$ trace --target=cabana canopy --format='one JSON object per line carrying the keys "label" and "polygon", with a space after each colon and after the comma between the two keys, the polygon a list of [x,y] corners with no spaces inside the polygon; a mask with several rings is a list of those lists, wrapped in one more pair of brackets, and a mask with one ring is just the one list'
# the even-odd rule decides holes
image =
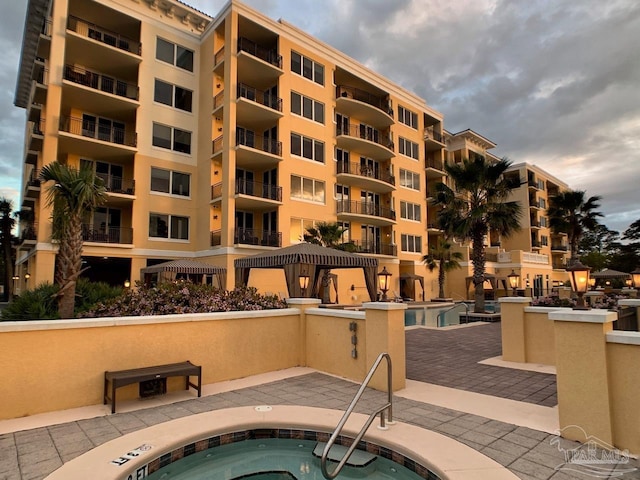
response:
{"label": "cabana canopy", "polygon": [[602,279],[612,279],[617,278],[624,279],[631,278],[631,274],[606,268],[602,270],[591,274],[591,278]]}
{"label": "cabana canopy", "polygon": [[335,268],[339,269],[350,268],[363,268],[365,281],[370,298],[375,301],[377,294],[376,278],[378,263],[378,259],[307,243],[302,243],[240,259],[234,261],[236,286],[247,286],[251,268],[260,268],[267,269],[280,268],[284,269],[288,291],[290,297],[303,297],[299,284],[299,276],[304,273],[309,275],[309,286],[303,294],[307,297],[316,297],[319,290],[322,276],[324,272]]}
{"label": "cabana canopy", "polygon": [[419,282],[422,289],[422,301],[426,300],[425,299],[424,284],[424,277],[419,275],[404,272],[399,275],[401,287],[400,288],[402,297],[404,297],[405,290],[410,293],[410,296],[414,295],[415,289],[414,284],[416,280]]}
{"label": "cabana canopy", "polygon": [[145,284],[150,283],[152,274],[158,274],[161,279],[163,274],[167,273],[170,278],[166,280],[173,281],[179,274],[200,276],[205,275],[211,275],[217,277],[219,288],[224,288],[226,284],[226,268],[205,263],[189,259],[180,259],[162,263],[141,269],[141,275],[143,276]]}
{"label": "cabana canopy", "polygon": [[[501,283],[502,287],[506,292],[508,287],[508,282],[506,278],[497,278],[494,274],[486,273],[484,274],[485,282],[487,281],[490,283],[492,290],[496,291]],[[473,276],[469,276],[465,278],[466,282],[467,292],[473,282]]]}

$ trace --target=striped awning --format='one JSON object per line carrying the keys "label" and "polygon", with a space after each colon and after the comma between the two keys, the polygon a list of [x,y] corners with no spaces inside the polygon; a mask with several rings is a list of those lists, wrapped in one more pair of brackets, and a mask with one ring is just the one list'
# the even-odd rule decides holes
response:
{"label": "striped awning", "polygon": [[276,250],[262,253],[248,257],[234,260],[234,264],[235,268],[275,268],[293,264],[304,264],[330,268],[347,268],[378,267],[378,259],[308,243],[302,243]]}
{"label": "striped awning", "polygon": [[169,272],[189,274],[211,274],[226,273],[226,268],[209,264],[188,259],[180,259],[162,263],[141,269],[141,274],[150,274],[164,272]]}
{"label": "striped awning", "polygon": [[615,270],[606,268],[598,272],[591,273],[591,277],[596,279],[619,278],[631,278],[631,275],[628,273],[622,272]]}

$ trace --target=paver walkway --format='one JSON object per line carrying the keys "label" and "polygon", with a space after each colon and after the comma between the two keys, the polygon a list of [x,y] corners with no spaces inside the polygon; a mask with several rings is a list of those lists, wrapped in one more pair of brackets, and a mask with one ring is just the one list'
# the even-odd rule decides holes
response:
{"label": "paver walkway", "polygon": [[456,329],[414,329],[406,331],[406,352],[407,378],[418,381],[546,406],[555,406],[557,402],[556,380],[555,375],[480,364],[479,361],[501,355],[501,336],[500,323],[492,323]]}
{"label": "paver walkway", "polygon": [[[358,388],[356,384],[319,373],[313,373],[262,385],[127,413],[120,413],[53,426],[8,434],[0,435],[0,480],[32,480],[41,479],[66,462],[107,441],[133,431],[176,418],[203,412],[231,407],[270,404],[312,406],[345,410]],[[550,442],[556,437],[549,434],[403,398],[395,397],[394,419],[441,433],[466,444],[499,462],[524,480],[543,479],[563,480],[592,478],[563,468],[564,454]],[[355,411],[367,414],[384,402],[387,394],[368,389]],[[635,460],[631,465],[609,465],[610,469],[635,468],[640,466]],[[637,470],[615,478],[626,480],[640,477]],[[579,445],[575,442],[560,440],[561,446],[571,449]]]}

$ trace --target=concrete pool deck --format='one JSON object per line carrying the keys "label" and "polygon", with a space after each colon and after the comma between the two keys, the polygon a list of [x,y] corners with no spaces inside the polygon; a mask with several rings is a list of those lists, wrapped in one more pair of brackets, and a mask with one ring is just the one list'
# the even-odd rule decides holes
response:
{"label": "concrete pool deck", "polygon": [[[143,429],[175,419],[223,409],[261,405],[315,407],[334,410],[345,410],[358,388],[358,384],[305,368],[294,368],[248,378],[204,386],[202,398],[196,398],[192,392],[181,391],[152,399],[124,401],[118,405],[118,413],[111,415],[108,406],[99,405],[11,420],[0,421],[0,480],[25,480],[42,479],[67,462],[109,441]],[[548,479],[559,480],[595,478],[577,470],[575,465],[565,463],[565,452],[581,444],[560,439],[552,433],[557,427],[557,408],[413,380],[409,380],[406,388],[394,394],[394,419],[411,426],[426,429],[453,439],[494,460],[520,479]],[[637,460],[631,459],[629,463],[617,462],[604,466],[612,472],[610,478],[631,479],[640,477]],[[368,414],[384,402],[385,393],[368,390],[356,409],[357,413]],[[455,329],[450,332],[476,331],[476,335],[491,337],[491,325],[464,329]],[[516,375],[509,368],[493,367],[502,370],[503,375]],[[497,478],[487,472],[474,478]],[[444,350],[456,351],[444,342]],[[407,334],[407,342],[413,341],[413,334]],[[458,363],[457,368],[472,367]],[[411,357],[408,347],[407,360]]]}

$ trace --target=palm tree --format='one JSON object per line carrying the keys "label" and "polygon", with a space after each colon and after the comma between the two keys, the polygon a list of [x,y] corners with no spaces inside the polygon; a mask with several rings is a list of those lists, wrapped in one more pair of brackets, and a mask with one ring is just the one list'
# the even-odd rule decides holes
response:
{"label": "palm tree", "polygon": [[15,219],[13,216],[13,202],[3,196],[0,200],[0,244],[2,248],[2,256],[4,267],[4,288],[3,301],[8,302],[12,296],[13,284],[13,263],[12,244],[13,238],[12,231],[15,225]]}
{"label": "palm tree", "polygon": [[81,272],[83,243],[82,228],[83,218],[92,212],[106,200],[106,191],[103,180],[96,176],[93,170],[89,167],[83,167],[79,170],[56,161],[43,167],[40,174],[41,181],[46,182],[51,181],[55,182],[48,187],[48,204],[53,207],[53,238],[59,242],[55,279],[60,288],[58,292],[58,309],[61,318],[72,318],[74,311],[76,283]]}
{"label": "palm tree", "polygon": [[346,229],[340,227],[338,223],[332,222],[318,222],[315,227],[309,227],[303,235],[305,242],[325,246],[325,247],[338,249],[343,244],[342,239],[342,235],[345,233]]}
{"label": "palm tree", "polygon": [[451,250],[451,245],[445,238],[439,238],[437,242],[429,246],[429,253],[421,258],[431,273],[436,267],[438,270],[439,298],[445,298],[444,290],[445,278],[446,273],[460,267],[459,261],[463,259],[462,253]]}
{"label": "palm tree", "polygon": [[549,220],[549,226],[554,233],[567,233],[568,241],[570,252],[570,263],[573,264],[578,257],[578,246],[583,235],[587,231],[594,230],[598,224],[597,218],[603,215],[595,209],[600,207],[599,201],[601,200],[601,196],[593,196],[585,199],[585,191],[566,191],[550,198],[547,213]]}
{"label": "palm tree", "polygon": [[466,159],[459,163],[445,165],[445,169],[455,188],[455,191],[444,183],[437,184],[434,204],[441,206],[440,223],[446,224],[445,231],[456,237],[471,241],[471,259],[473,263],[473,280],[475,291],[475,313],[484,313],[485,250],[484,241],[490,229],[505,237],[520,229],[519,221],[521,207],[518,201],[507,201],[513,189],[520,184],[502,176],[512,163],[505,158],[493,163],[487,162],[484,157],[477,156],[472,160]]}

